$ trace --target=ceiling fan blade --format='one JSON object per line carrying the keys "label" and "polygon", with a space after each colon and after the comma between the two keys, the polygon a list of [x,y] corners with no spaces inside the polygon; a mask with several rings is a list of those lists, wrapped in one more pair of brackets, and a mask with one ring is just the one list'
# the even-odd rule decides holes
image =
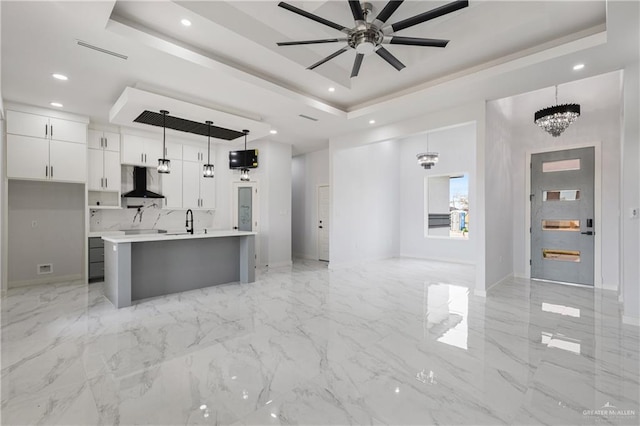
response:
{"label": "ceiling fan blade", "polygon": [[279,2],[278,6],[285,9],[302,16],[340,31],[347,32],[349,31],[349,29],[341,25],[328,20],[306,11],[298,8],[289,4],[284,2]]}
{"label": "ceiling fan blade", "polygon": [[351,74],[351,78],[358,76],[359,72],[363,59],[365,55],[363,54],[358,53],[355,58],[355,59]]}
{"label": "ceiling fan blade", "polygon": [[277,45],[280,46],[304,45],[309,44],[333,43],[334,42],[345,42],[348,40],[345,38],[335,38],[333,39],[328,39],[310,40],[300,41],[282,42],[278,42]]}
{"label": "ceiling fan blade", "polygon": [[385,6],[382,11],[378,14],[375,20],[380,21],[380,23],[385,23],[403,2],[405,0],[390,0]]}
{"label": "ceiling fan blade", "polygon": [[445,48],[450,40],[409,37],[393,36],[389,40],[388,44],[407,45],[415,46],[436,47],[440,47]]}
{"label": "ceiling fan blade", "polygon": [[336,57],[345,52],[349,49],[348,47],[344,47],[325,58],[308,67],[309,68],[306,69],[311,70],[323,64]]}
{"label": "ceiling fan blade", "polygon": [[405,66],[405,65],[401,62],[393,55],[387,50],[383,47],[381,47],[376,50],[376,53],[391,65],[399,71],[406,67]]}
{"label": "ceiling fan blade", "polygon": [[463,8],[467,7],[469,3],[468,0],[458,0],[442,6],[396,23],[392,24],[391,26],[394,32],[396,32],[410,27],[427,21],[453,12]]}
{"label": "ceiling fan blade", "polygon": [[348,0],[349,5],[350,5],[353,16],[355,21],[364,21],[365,19],[361,4],[359,0]]}

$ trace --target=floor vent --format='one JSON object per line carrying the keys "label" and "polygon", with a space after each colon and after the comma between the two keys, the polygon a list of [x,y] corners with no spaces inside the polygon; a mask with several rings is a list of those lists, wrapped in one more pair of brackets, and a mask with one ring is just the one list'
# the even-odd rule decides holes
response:
{"label": "floor vent", "polygon": [[80,46],[84,47],[103,53],[116,57],[121,59],[126,60],[128,59],[128,56],[99,47],[80,40],[76,40],[77,44]]}
{"label": "floor vent", "polygon": [[299,114],[300,117],[313,121],[318,121],[318,119],[313,117],[308,116],[303,114]]}
{"label": "floor vent", "polygon": [[[206,124],[168,115],[166,117],[166,127],[171,129],[203,136],[207,136],[209,130]],[[163,126],[163,115],[157,112],[145,110],[133,121],[140,123],[161,127]],[[211,137],[226,140],[233,140],[245,135],[241,132],[216,126],[211,126]]]}
{"label": "floor vent", "polygon": [[53,272],[52,269],[52,264],[38,264],[37,267],[37,274],[40,275],[46,274],[50,274]]}

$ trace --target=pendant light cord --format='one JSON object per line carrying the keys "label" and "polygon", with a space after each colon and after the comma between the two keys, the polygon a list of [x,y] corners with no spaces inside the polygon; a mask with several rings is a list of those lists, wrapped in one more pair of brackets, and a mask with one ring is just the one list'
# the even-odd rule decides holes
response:
{"label": "pendant light cord", "polygon": [[208,124],[208,157],[207,164],[211,164],[210,161],[210,138],[211,128],[211,124]]}

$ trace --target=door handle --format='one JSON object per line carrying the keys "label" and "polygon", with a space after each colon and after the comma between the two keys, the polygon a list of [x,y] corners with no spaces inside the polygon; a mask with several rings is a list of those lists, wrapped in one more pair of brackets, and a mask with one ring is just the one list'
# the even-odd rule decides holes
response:
{"label": "door handle", "polygon": [[319,226],[320,229],[324,228],[322,227],[324,226]]}
{"label": "door handle", "polygon": [[585,232],[581,232],[581,234],[588,235],[592,235],[596,234],[592,231],[587,231]]}
{"label": "door handle", "polygon": [[234,230],[238,230],[238,227],[236,226],[233,227]]}

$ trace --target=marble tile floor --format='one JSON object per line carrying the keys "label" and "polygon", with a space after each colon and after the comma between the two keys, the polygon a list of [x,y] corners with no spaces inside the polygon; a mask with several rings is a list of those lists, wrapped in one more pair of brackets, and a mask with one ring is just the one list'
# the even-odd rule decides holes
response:
{"label": "marble tile floor", "polygon": [[144,301],[117,311],[103,295],[102,285],[64,284],[13,289],[1,301],[1,424],[120,425],[140,424],[159,425],[213,424],[249,425],[288,424],[496,425],[501,424],[597,425],[640,424],[639,329],[621,323],[620,305],[614,293],[515,279],[493,290],[487,298],[476,297],[469,289],[476,273],[471,266],[406,259],[394,259],[330,271],[324,262],[297,261],[293,267],[260,272],[256,283],[223,285]]}

